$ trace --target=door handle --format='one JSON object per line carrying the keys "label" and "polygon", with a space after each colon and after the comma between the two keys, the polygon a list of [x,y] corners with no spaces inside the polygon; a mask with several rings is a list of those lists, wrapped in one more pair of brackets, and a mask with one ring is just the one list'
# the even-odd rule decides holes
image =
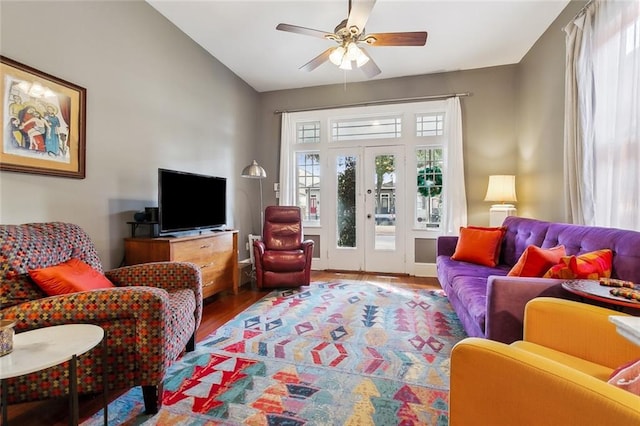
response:
{"label": "door handle", "polygon": [[367,214],[367,218],[370,219],[371,219],[372,215],[371,214]]}

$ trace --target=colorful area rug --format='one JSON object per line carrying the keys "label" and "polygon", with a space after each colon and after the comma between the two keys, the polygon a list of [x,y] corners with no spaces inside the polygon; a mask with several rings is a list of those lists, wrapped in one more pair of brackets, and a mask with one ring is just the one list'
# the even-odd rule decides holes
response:
{"label": "colorful area rug", "polygon": [[[109,405],[109,425],[415,425],[446,425],[448,420],[449,355],[453,345],[466,335],[442,290],[408,290],[381,283],[336,281],[320,282],[295,290],[275,291],[246,310],[199,344],[170,368],[164,383],[163,406],[157,415],[144,416],[141,390],[138,386]],[[102,424],[102,411],[83,424],[89,426]]]}

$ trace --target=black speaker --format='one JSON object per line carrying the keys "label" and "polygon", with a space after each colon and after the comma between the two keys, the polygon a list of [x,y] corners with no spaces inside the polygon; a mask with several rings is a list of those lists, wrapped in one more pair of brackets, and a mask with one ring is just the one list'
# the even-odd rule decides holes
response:
{"label": "black speaker", "polygon": [[146,207],[145,210],[146,220],[152,222],[157,222],[159,218],[159,209],[156,207]]}

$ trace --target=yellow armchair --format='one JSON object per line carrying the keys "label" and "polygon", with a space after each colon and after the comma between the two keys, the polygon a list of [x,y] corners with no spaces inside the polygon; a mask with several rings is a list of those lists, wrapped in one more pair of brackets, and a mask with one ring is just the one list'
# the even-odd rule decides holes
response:
{"label": "yellow armchair", "polygon": [[640,348],[618,334],[615,327],[607,318],[611,315],[624,315],[619,312],[578,302],[553,298],[537,298],[528,303],[525,310],[524,339],[510,345],[479,338],[465,338],[452,349],[450,392],[450,426],[482,424],[491,425],[640,425],[640,396],[606,383],[612,372],[620,366],[640,358]]}

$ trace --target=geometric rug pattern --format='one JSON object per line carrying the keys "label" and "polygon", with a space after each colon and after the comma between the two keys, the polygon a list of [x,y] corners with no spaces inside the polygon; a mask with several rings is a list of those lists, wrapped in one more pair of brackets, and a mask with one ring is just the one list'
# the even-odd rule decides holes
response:
{"label": "geometric rug pattern", "polygon": [[[110,425],[376,425],[446,425],[448,421],[449,359],[452,346],[466,336],[444,293],[440,290],[403,289],[386,284],[357,281],[313,282],[309,287],[272,292],[199,343],[194,351],[187,354],[170,367],[164,382],[163,407],[155,416],[144,415],[141,391],[138,386],[109,405]],[[102,411],[83,424],[90,426],[102,424]]]}

